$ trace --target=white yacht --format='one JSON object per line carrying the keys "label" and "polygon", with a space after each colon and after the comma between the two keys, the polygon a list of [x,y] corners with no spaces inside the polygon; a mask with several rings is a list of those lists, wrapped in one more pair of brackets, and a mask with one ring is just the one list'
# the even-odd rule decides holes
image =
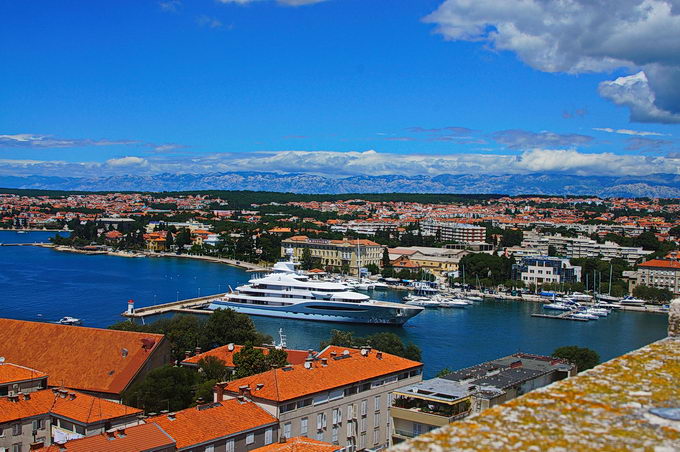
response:
{"label": "white yacht", "polygon": [[272,273],[251,279],[247,284],[241,286],[220,298],[211,301],[208,309],[231,309],[246,314],[295,319],[335,322],[398,325],[403,325],[407,320],[423,311],[422,307],[390,302],[373,300],[366,295],[351,291],[346,285],[333,282],[311,280],[305,275],[295,272],[296,263],[292,261],[280,262],[274,265]]}
{"label": "white yacht", "polygon": [[647,301],[631,296],[627,296],[622,299],[618,302],[622,305],[635,306],[644,306],[646,302]]}

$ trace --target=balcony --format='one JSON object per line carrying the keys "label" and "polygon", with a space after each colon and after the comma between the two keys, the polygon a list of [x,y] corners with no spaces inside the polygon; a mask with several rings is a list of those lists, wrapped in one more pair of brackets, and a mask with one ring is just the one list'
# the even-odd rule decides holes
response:
{"label": "balcony", "polygon": [[419,408],[403,408],[392,406],[390,409],[391,416],[396,419],[401,419],[433,426],[442,426],[464,418],[470,414],[470,409],[455,414],[436,412],[426,412]]}

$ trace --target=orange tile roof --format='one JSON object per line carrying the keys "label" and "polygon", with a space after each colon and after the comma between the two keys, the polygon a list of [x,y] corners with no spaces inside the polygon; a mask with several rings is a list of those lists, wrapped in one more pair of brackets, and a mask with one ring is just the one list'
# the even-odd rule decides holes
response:
{"label": "orange tile roof", "polygon": [[47,374],[37,370],[22,366],[17,365],[10,363],[0,363],[0,384],[14,383],[38,379],[46,378]]}
{"label": "orange tile roof", "polygon": [[125,429],[123,435],[119,432],[106,433],[69,441],[63,445],[54,445],[40,449],[39,452],[109,452],[113,451],[120,452],[139,452],[154,451],[167,448],[174,448],[175,442],[159,425],[153,424],[142,424]]}
{"label": "orange tile roof", "polygon": [[[377,357],[377,351],[373,350],[366,356],[361,355],[360,350],[334,346],[329,346],[320,353],[310,369],[306,369],[303,365],[295,365],[270,371],[220,384],[227,393],[238,394],[240,386],[249,386],[253,398],[269,400],[280,402],[297,398],[385,375],[421,367],[422,363],[417,362],[386,353],[382,353],[381,359]],[[321,358],[327,358],[327,366],[322,365]],[[345,350],[349,358],[343,358]],[[335,352],[335,357],[330,354]],[[257,385],[262,385],[259,390]]]}
{"label": "orange tile roof", "polygon": [[6,397],[0,398],[0,423],[8,422],[27,417],[50,413],[88,424],[126,416],[134,416],[143,412],[138,409],[79,392],[71,391],[63,396],[55,390],[46,389],[29,393],[27,400],[23,395],[19,397],[19,401],[11,401]]}
{"label": "orange tile roof", "polygon": [[643,267],[656,267],[665,268],[680,269],[680,262],[672,260],[653,259],[642,263],[638,266]]}
{"label": "orange tile roof", "polygon": [[333,452],[341,450],[342,447],[321,441],[305,437],[294,437],[283,443],[275,443],[252,450],[255,452]]}
{"label": "orange tile roof", "polygon": [[167,415],[157,416],[146,420],[157,424],[177,442],[177,448],[180,449],[213,440],[228,437],[241,432],[278,423],[277,419],[254,403],[250,402],[240,402],[235,399],[227,401],[222,401],[213,407],[209,407],[214,404],[201,405],[176,412],[174,421]]}
{"label": "orange tile roof", "polygon": [[50,384],[63,386],[75,389],[116,394],[121,393],[164,340],[163,335],[81,327],[6,319],[0,319],[0,356],[4,356],[10,362],[36,368],[48,374]]}
{"label": "orange tile roof", "polygon": [[[197,364],[202,359],[208,356],[213,356],[220,359],[229,367],[234,367],[233,359],[233,355],[241,350],[245,346],[232,344],[228,344],[185,359],[181,364]],[[303,364],[308,355],[308,351],[300,350],[285,350],[288,355],[288,362],[291,364]],[[265,355],[269,353],[269,348],[263,347],[256,347],[254,348],[262,350]]]}

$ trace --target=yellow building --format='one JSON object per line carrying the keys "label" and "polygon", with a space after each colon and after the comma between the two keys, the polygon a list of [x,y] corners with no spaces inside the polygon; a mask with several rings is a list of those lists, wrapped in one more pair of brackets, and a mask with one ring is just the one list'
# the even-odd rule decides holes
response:
{"label": "yellow building", "polygon": [[321,267],[339,270],[346,265],[350,268],[350,272],[356,274],[358,266],[365,267],[372,264],[380,267],[383,255],[383,246],[370,240],[362,239],[347,239],[339,240],[315,239],[304,236],[295,236],[282,241],[282,256],[287,256],[287,249],[291,249],[296,260],[301,261],[304,250],[308,248],[312,257]]}

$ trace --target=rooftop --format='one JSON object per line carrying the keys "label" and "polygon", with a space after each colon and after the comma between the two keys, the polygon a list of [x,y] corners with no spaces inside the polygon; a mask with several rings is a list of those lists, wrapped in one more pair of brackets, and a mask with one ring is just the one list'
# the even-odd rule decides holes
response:
{"label": "rooftop", "polygon": [[[244,346],[232,344],[228,344],[190,357],[183,360],[181,364],[197,365],[200,360],[209,356],[213,356],[221,360],[229,367],[234,367],[233,358],[234,354],[240,352]],[[285,350],[288,355],[288,362],[291,364],[302,364],[308,356],[310,352],[302,350]],[[269,348],[263,347],[256,347],[254,348],[262,350],[265,355],[269,353]]]}
{"label": "rooftop", "polygon": [[[241,387],[248,386],[253,398],[277,401],[285,401],[337,388],[386,375],[422,367],[422,363],[413,361],[393,355],[372,350],[363,356],[360,350],[334,346],[329,346],[317,355],[317,359],[312,362],[310,368],[306,368],[304,364],[288,366],[221,384],[226,392],[238,394]],[[323,364],[322,358],[326,358],[326,365]]]}
{"label": "rooftop", "polygon": [[231,400],[201,405],[165,415],[149,418],[147,422],[157,424],[175,440],[179,449],[221,438],[225,438],[241,432],[278,423],[277,419],[252,402],[243,402],[233,399]]}
{"label": "rooftop", "polygon": [[638,265],[641,267],[657,267],[661,268],[680,269],[680,261],[673,260],[659,259],[653,259],[640,264]]}
{"label": "rooftop", "polygon": [[0,384],[18,383],[21,382],[39,379],[47,377],[47,374],[37,370],[22,366],[10,363],[0,363]]}
{"label": "rooftop", "polygon": [[69,441],[63,445],[54,445],[40,449],[41,452],[109,452],[113,450],[117,452],[141,452],[154,451],[164,448],[170,448],[175,445],[175,441],[156,424],[141,424],[128,428],[123,431],[112,432],[111,434],[104,433],[97,435]]}
{"label": "rooftop", "polygon": [[154,351],[164,339],[163,335],[81,327],[6,319],[0,319],[0,356],[4,356],[9,362],[34,367],[48,374],[51,385],[61,385],[74,389],[116,394],[122,392],[143,366]]}
{"label": "rooftop", "polygon": [[55,389],[42,390],[18,396],[18,400],[13,401],[8,397],[0,398],[0,423],[8,422],[27,417],[50,413],[83,423],[88,424],[130,415],[142,414],[142,410],[130,407],[78,392]]}
{"label": "rooftop", "polygon": [[328,443],[305,437],[294,437],[282,443],[275,443],[252,450],[255,452],[333,452],[342,450],[342,447]]}

